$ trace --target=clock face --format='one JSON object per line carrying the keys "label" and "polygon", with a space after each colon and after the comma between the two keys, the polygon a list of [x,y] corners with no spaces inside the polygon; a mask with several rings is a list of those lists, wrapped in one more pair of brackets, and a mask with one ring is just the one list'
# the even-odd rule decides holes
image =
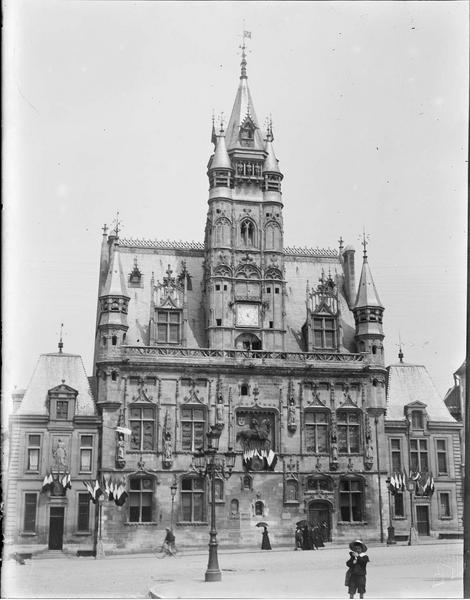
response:
{"label": "clock face", "polygon": [[259,327],[258,309],[258,305],[252,304],[237,304],[237,326],[246,327]]}

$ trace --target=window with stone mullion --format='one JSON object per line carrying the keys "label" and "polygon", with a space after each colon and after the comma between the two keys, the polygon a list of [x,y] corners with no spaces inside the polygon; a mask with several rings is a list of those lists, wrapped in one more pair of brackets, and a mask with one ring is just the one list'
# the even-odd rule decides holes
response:
{"label": "window with stone mullion", "polygon": [[159,310],[157,313],[157,343],[180,343],[181,331],[181,312],[174,310]]}
{"label": "window with stone mullion", "polygon": [[182,520],[188,522],[201,522],[205,521],[205,496],[204,479],[196,477],[186,477],[182,479],[181,488],[181,500]]}
{"label": "window with stone mullion", "polygon": [[132,478],[129,483],[129,522],[152,522],[152,503],[154,487],[152,478]]}
{"label": "window with stone mullion", "polygon": [[427,472],[429,466],[428,459],[427,440],[423,439],[410,439],[410,467],[411,471],[418,472]]}
{"label": "window with stone mullion", "polygon": [[340,509],[341,521],[348,522],[359,522],[363,520],[363,513],[362,509],[363,501],[363,491],[362,482],[359,480],[350,480],[346,479],[341,481],[340,488]]}
{"label": "window with stone mullion", "polygon": [[341,454],[355,454],[359,453],[360,443],[360,431],[359,414],[356,412],[343,411],[338,413],[337,423],[338,439],[338,449]]}
{"label": "window with stone mullion", "polygon": [[131,450],[150,451],[154,449],[155,414],[153,407],[143,407],[131,406],[129,421],[131,431],[130,448]]}
{"label": "window with stone mullion", "polygon": [[326,453],[328,450],[328,415],[322,411],[314,411],[310,410],[305,412],[305,435],[306,451],[314,453]]}
{"label": "window with stone mullion", "polygon": [[182,409],[182,417],[181,421],[182,429],[182,449],[185,451],[189,451],[193,452],[204,447],[205,419],[205,412],[203,408],[194,408],[186,407]]}
{"label": "window with stone mullion", "polygon": [[336,348],[336,322],[334,318],[329,316],[316,316],[314,319],[314,347],[318,349],[332,349]]}

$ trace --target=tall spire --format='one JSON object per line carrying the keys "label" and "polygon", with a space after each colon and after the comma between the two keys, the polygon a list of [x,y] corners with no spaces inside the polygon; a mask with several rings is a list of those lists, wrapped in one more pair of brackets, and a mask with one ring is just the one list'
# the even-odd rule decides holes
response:
{"label": "tall spire", "polygon": [[363,254],[363,262],[359,285],[354,308],[365,307],[378,307],[383,308],[383,307],[376,289],[368,262],[367,253],[368,237],[364,231],[362,236]]}
{"label": "tall spire", "polygon": [[245,40],[243,40],[243,44],[241,47],[242,51],[241,72],[240,79],[247,79],[246,64],[247,66],[246,55],[246,49]]}

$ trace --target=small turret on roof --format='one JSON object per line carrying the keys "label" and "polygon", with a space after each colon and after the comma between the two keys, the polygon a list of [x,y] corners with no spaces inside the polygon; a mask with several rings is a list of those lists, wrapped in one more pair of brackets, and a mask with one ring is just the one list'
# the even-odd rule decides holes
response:
{"label": "small turret on roof", "polygon": [[112,253],[106,281],[104,288],[101,294],[101,297],[106,296],[119,296],[130,299],[127,291],[126,280],[124,275],[117,244],[116,246],[112,249]]}
{"label": "small turret on roof", "polygon": [[363,262],[359,284],[354,308],[359,308],[374,307],[383,308],[382,304],[375,286],[370,268],[367,257],[367,241],[364,233],[363,242]]}
{"label": "small turret on roof", "polygon": [[216,136],[216,146],[214,155],[211,163],[209,169],[232,169],[232,165],[227,151],[225,140],[225,134],[221,123],[220,131]]}
{"label": "small turret on roof", "polygon": [[264,162],[263,169],[264,172],[276,173],[281,174],[278,164],[278,160],[275,155],[273,145],[272,143],[274,139],[272,129],[272,122],[273,121],[269,120],[267,128],[265,148],[267,155]]}

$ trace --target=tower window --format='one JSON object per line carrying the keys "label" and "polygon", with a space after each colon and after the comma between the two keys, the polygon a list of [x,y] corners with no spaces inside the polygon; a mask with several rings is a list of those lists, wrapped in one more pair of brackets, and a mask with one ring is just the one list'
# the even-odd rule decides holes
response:
{"label": "tower window", "polygon": [[275,294],[279,294],[280,290],[277,286],[275,289]]}
{"label": "tower window", "polygon": [[104,337],[103,336],[102,341],[103,346],[106,346],[107,344],[107,339],[108,338]]}
{"label": "tower window", "polygon": [[267,287],[266,290],[266,291],[269,295],[271,292],[271,287]]}
{"label": "tower window", "polygon": [[221,326],[222,324],[222,319],[218,318],[220,319],[216,319],[216,326]]}
{"label": "tower window", "polygon": [[228,287],[227,289],[227,285],[224,285],[223,287],[224,291],[227,291]]}
{"label": "tower window", "polygon": [[274,326],[274,322],[273,321],[269,321],[269,327],[271,330]]}
{"label": "tower window", "polygon": [[245,384],[244,383],[241,387],[241,391],[240,392],[242,396],[247,396],[248,394],[248,386]]}
{"label": "tower window", "polygon": [[247,219],[242,222],[240,227],[241,237],[242,243],[247,246],[251,246],[254,245],[254,241],[255,229],[253,222]]}
{"label": "tower window", "polygon": [[111,376],[112,381],[116,381],[117,379],[117,375],[116,371],[112,371]]}
{"label": "tower window", "polygon": [[118,336],[114,335],[112,337],[112,344],[113,346],[117,345],[117,337]]}
{"label": "tower window", "polygon": [[220,291],[220,285],[218,284],[215,285],[215,290],[218,291]]}

